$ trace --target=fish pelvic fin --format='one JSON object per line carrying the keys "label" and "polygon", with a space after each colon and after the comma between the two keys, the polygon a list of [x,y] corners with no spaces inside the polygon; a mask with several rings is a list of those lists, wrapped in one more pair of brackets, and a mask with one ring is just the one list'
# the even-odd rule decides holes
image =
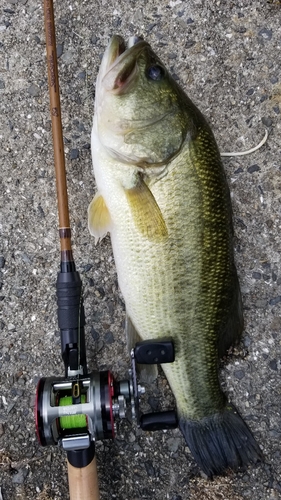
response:
{"label": "fish pelvic fin", "polygon": [[168,235],[167,227],[160,209],[151,191],[142,179],[140,179],[137,185],[133,188],[125,189],[125,191],[128,203],[131,210],[135,225],[142,235],[149,240],[156,243],[164,241]]}
{"label": "fish pelvic fin", "polygon": [[[138,378],[141,383],[145,383],[149,384],[155,381],[157,377],[158,373],[158,369],[157,365],[136,364],[136,369],[138,374]],[[141,341],[142,339],[135,327],[131,319],[127,313],[126,318],[125,327],[127,342],[128,349],[130,354],[132,349],[134,349],[136,343]]]}
{"label": "fish pelvic fin", "polygon": [[263,455],[256,441],[248,427],[233,405],[227,404],[223,411],[204,418],[198,421],[180,418],[179,425],[191,452],[199,466],[206,475],[211,478],[215,475],[223,475],[231,470],[234,471],[241,467],[244,467],[250,464],[255,464],[263,460]]}
{"label": "fish pelvic fin", "polygon": [[109,232],[111,227],[111,219],[109,211],[102,195],[98,192],[94,197],[90,204],[88,208],[88,226],[90,234],[95,237],[95,243],[102,239],[106,236],[107,232]]}

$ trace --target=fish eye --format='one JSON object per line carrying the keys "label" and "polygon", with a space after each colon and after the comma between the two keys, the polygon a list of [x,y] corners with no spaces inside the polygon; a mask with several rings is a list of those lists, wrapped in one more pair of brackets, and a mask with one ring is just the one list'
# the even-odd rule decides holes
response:
{"label": "fish eye", "polygon": [[147,77],[151,80],[157,81],[161,80],[164,76],[165,75],[165,71],[163,67],[157,64],[154,64],[147,68],[146,73]]}

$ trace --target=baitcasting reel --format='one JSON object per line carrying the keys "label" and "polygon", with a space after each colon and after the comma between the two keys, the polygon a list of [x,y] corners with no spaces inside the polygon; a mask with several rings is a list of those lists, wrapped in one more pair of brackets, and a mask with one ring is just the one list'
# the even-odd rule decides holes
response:
{"label": "baitcasting reel", "polygon": [[93,441],[114,438],[116,430],[115,418],[124,418],[129,414],[136,419],[139,426],[144,430],[157,430],[177,427],[177,415],[175,411],[155,412],[141,415],[139,408],[139,396],[144,393],[144,388],[138,384],[136,373],[136,363],[149,364],[174,362],[174,346],[171,340],[163,339],[163,340],[138,342],[131,352],[131,367],[129,379],[117,382],[110,371],[94,372],[88,375],[78,374],[64,378],[43,378],[38,382],[35,411],[37,435],[41,445],[60,445],[67,451],[88,449]]}

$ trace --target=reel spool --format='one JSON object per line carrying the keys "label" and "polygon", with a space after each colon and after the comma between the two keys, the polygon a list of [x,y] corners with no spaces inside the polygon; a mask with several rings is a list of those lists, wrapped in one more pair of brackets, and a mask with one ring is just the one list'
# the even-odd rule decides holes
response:
{"label": "reel spool", "polygon": [[125,418],[129,412],[132,418],[136,418],[139,426],[145,430],[157,430],[177,427],[177,416],[175,411],[170,411],[141,414],[139,408],[139,397],[145,390],[137,383],[136,368],[136,363],[149,364],[174,362],[174,347],[172,342],[168,340],[148,341],[137,343],[131,354],[132,366],[129,379],[117,382],[110,371],[94,372],[88,375],[79,375],[65,379],[52,377],[40,379],[37,386],[35,414],[37,436],[41,446],[54,445],[59,445],[67,451],[88,449],[93,441],[114,438],[116,431],[115,418]]}

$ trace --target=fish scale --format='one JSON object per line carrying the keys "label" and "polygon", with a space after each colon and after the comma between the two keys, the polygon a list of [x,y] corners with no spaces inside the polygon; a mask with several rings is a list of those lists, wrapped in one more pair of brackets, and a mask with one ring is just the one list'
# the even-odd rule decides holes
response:
{"label": "fish scale", "polygon": [[233,405],[229,404],[220,387],[218,373],[218,359],[241,335],[243,320],[240,292],[234,261],[232,239],[233,234],[230,196],[218,149],[212,132],[202,114],[174,81],[147,43],[138,39],[130,42],[127,51],[123,39],[114,36],[106,51],[98,74],[92,140],[92,157],[98,192],[89,207],[89,230],[99,240],[109,231],[117,270],[119,284],[126,306],[128,334],[134,332],[144,340],[168,336],[173,338],[175,345],[175,363],[163,365],[163,369],[176,399],[180,428],[193,455],[204,472],[209,476],[261,460],[262,454],[250,431]]}

